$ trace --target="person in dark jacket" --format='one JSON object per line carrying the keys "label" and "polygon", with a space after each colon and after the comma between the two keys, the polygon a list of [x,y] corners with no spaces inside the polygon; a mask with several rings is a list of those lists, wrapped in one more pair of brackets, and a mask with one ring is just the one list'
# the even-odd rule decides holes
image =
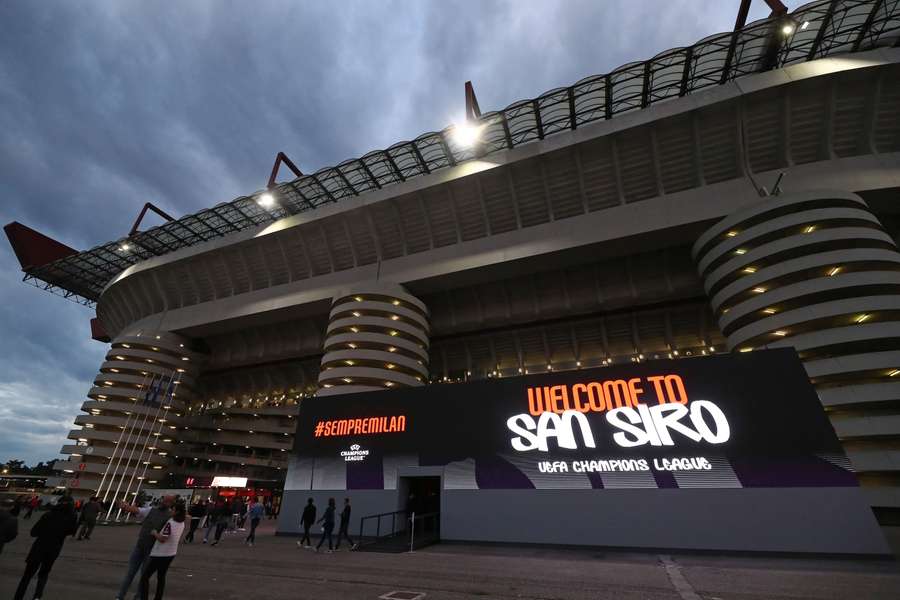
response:
{"label": "person in dark jacket", "polygon": [[77,539],[78,540],[84,539],[89,540],[96,524],[101,507],[97,497],[92,497],[89,502],[85,503],[82,508],[80,520],[81,526]]}
{"label": "person in dark jacket", "polygon": [[195,533],[199,525],[206,513],[206,507],[204,501],[200,501],[191,505],[189,510],[190,522],[189,531],[184,540],[187,543],[193,543]]}
{"label": "person in dark jacket", "polygon": [[357,546],[350,537],[348,531],[350,523],[351,507],[349,498],[345,498],[345,503],[340,518],[339,531],[335,548],[335,550],[339,550],[342,539],[346,539],[350,545],[350,550],[355,550]]}
{"label": "person in dark jacket", "polygon": [[37,574],[38,578],[34,596],[35,600],[41,598],[50,573],[54,563],[61,551],[66,537],[72,535],[77,529],[77,520],[71,498],[63,495],[51,510],[45,513],[31,529],[31,536],[36,538],[26,559],[26,568],[15,592],[14,600],[23,600],[26,591],[32,578]]}
{"label": "person in dark jacket", "polygon": [[317,509],[313,502],[313,498],[308,498],[307,504],[304,508],[301,518],[301,525],[304,530],[303,538],[297,542],[297,546],[300,547],[311,548],[310,530],[316,519]]}
{"label": "person in dark jacket", "polygon": [[0,553],[2,553],[3,547],[6,543],[13,541],[17,536],[18,532],[18,521],[17,517],[13,512],[16,503],[10,499],[4,499],[0,505]]}
{"label": "person in dark jacket", "polygon": [[321,538],[315,549],[316,552],[318,552],[327,536],[329,546],[328,553],[333,553],[332,534],[335,522],[335,516],[336,506],[334,498],[329,498],[327,507],[322,517],[318,522],[323,524],[323,529]]}

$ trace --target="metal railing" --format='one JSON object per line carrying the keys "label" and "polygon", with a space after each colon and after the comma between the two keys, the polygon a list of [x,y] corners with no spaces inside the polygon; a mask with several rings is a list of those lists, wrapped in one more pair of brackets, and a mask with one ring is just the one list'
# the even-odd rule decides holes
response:
{"label": "metal railing", "polygon": [[[394,542],[393,546],[398,549],[401,544],[411,552],[418,548],[437,542],[440,538],[440,512],[420,513],[410,512],[405,510],[401,510],[362,517],[360,521],[359,538],[360,546],[371,547],[388,542]],[[367,522],[371,524],[374,520],[374,536],[370,526],[367,531],[366,526]],[[387,526],[390,518],[390,527]]]}

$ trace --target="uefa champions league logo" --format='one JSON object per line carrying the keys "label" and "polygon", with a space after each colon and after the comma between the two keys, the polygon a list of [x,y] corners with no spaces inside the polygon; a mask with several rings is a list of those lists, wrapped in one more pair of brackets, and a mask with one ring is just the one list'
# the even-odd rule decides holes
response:
{"label": "uefa champions league logo", "polygon": [[356,462],[363,461],[370,451],[362,448],[359,444],[352,444],[348,450],[341,451],[340,455],[344,458],[345,462]]}

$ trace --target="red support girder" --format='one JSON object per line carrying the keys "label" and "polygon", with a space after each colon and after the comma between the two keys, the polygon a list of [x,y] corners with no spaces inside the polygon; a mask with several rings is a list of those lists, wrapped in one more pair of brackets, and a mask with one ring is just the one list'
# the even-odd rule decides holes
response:
{"label": "red support girder", "polygon": [[68,256],[77,254],[76,250],[28,227],[17,222],[12,222],[3,227],[5,232],[23,271],[27,272]]}
{"label": "red support girder", "polygon": [[283,163],[294,173],[295,177],[302,177],[303,175],[299,168],[282,152],[278,152],[267,184],[267,189],[272,189],[276,184],[276,180],[280,166]]}

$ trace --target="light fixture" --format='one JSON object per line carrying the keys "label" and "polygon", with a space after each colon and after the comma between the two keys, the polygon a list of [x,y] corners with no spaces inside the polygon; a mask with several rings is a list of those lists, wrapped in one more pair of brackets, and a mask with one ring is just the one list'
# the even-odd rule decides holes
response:
{"label": "light fixture", "polygon": [[[388,363],[385,365],[387,369],[393,369],[397,366],[396,365],[389,363]],[[466,373],[469,375],[472,373]]]}
{"label": "light fixture", "polygon": [[358,333],[359,331],[359,329],[355,327],[351,327],[350,330],[355,333]]}
{"label": "light fixture", "polygon": [[348,343],[348,347],[352,349],[356,349],[357,347],[357,345],[353,343]]}
{"label": "light fixture", "polygon": [[360,296],[356,296],[355,298],[354,296],[354,300],[358,302],[362,302],[363,300],[364,299]]}
{"label": "light fixture", "polygon": [[834,267],[828,271],[828,276],[834,276],[840,272],[841,268],[842,267],[837,266],[835,267]]}
{"label": "light fixture", "polygon": [[352,314],[355,317],[361,317],[361,313],[360,313],[357,311],[353,311]]}
{"label": "light fixture", "polygon": [[346,383],[352,383],[352,379],[348,378],[343,378],[343,381]]}
{"label": "light fixture", "polygon": [[265,193],[258,197],[257,202],[260,206],[264,208],[269,208],[275,205],[275,199],[273,195],[269,193]]}
{"label": "light fixture", "polygon": [[400,317],[396,315],[391,315],[391,320],[398,321]]}
{"label": "light fixture", "polygon": [[451,131],[452,138],[455,143],[464,148],[469,148],[479,141],[480,137],[485,125],[477,125],[467,121],[461,124],[454,124]]}
{"label": "light fixture", "polygon": [[773,335],[780,336],[778,337],[783,337],[787,335],[788,332],[783,330],[777,330],[773,332]]}
{"label": "light fixture", "polygon": [[189,361],[189,358],[187,357],[182,357],[181,360],[184,361]]}
{"label": "light fixture", "polygon": [[672,354],[675,356],[677,356],[679,355],[679,351],[676,349],[677,350],[673,350]]}
{"label": "light fixture", "polygon": [[126,252],[130,250],[130,245],[126,243],[124,243],[119,246],[119,250],[123,252]]}
{"label": "light fixture", "polygon": [[756,272],[757,271],[756,267],[754,267],[750,266],[743,269],[743,272],[747,274],[752,274]]}
{"label": "light fixture", "polygon": [[737,255],[742,255],[746,254],[747,250],[742,248],[738,248],[733,252]]}
{"label": "light fixture", "polygon": [[710,346],[709,348],[709,352],[713,353],[714,351],[715,353],[715,348],[714,346]]}
{"label": "light fixture", "polygon": [[355,364],[354,361],[350,360],[345,360],[345,363],[349,366],[353,366]]}
{"label": "light fixture", "polygon": [[815,231],[815,226],[808,226],[804,228],[803,233],[807,234],[811,233]]}
{"label": "light fixture", "polygon": [[394,306],[398,306],[400,305],[400,301],[395,299],[395,300],[392,301],[392,303]]}
{"label": "light fixture", "polygon": [[576,361],[576,365],[577,367],[581,367],[582,365],[581,361]]}
{"label": "light fixture", "polygon": [[809,21],[804,21],[801,26],[800,29],[802,30],[806,30],[808,27],[810,23]]}
{"label": "light fixture", "polygon": [[855,321],[857,323],[862,323],[869,319],[872,315],[868,313],[865,313],[856,318]]}
{"label": "light fixture", "polygon": [[388,348],[388,352],[389,352],[393,353],[397,351],[397,348],[392,346]]}
{"label": "light fixture", "polygon": [[776,313],[777,312],[775,308],[769,307],[770,308],[766,308],[761,311],[765,314],[771,315]]}
{"label": "light fixture", "polygon": [[388,333],[392,336],[397,336],[399,332],[395,330],[393,330]]}
{"label": "light fixture", "polygon": [[751,291],[755,293],[764,293],[766,290],[766,288],[760,287],[756,287],[751,290]]}
{"label": "light fixture", "polygon": [[726,234],[727,237],[734,237],[738,235],[738,232],[733,230],[732,231],[728,231]]}
{"label": "light fixture", "polygon": [[750,352],[754,349],[751,347],[743,347],[738,351],[742,353]]}
{"label": "light fixture", "polygon": [[386,383],[385,381],[385,386],[388,387],[392,387],[394,385],[393,382],[391,382],[387,381]]}
{"label": "light fixture", "polygon": [[795,29],[794,25],[790,24],[787,24],[783,26],[781,30],[784,35],[788,36],[794,33]]}
{"label": "light fixture", "polygon": [[888,373],[889,378],[890,377],[894,377],[900,374],[900,369],[894,369]]}

